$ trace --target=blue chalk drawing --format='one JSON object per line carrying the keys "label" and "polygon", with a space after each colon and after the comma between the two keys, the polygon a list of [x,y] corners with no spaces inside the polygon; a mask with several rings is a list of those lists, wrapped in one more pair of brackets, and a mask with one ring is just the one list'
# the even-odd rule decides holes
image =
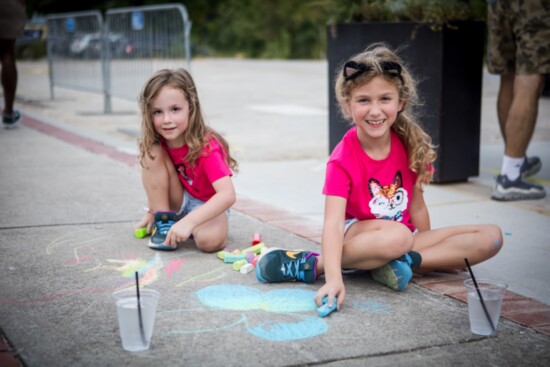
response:
{"label": "blue chalk drawing", "polygon": [[247,330],[254,335],[263,339],[274,341],[287,341],[310,338],[325,333],[328,329],[328,325],[317,316],[309,316],[305,315],[301,321],[295,322],[274,322],[268,321],[260,324],[254,327],[249,327]]}
{"label": "blue chalk drawing", "polygon": [[310,311],[318,309],[313,300],[315,292],[301,289],[279,289],[265,292],[249,287],[237,285],[215,285],[200,289],[197,293],[197,296],[202,303],[210,307],[231,310],[245,311],[248,310],[262,310],[275,313],[286,313]]}
{"label": "blue chalk drawing", "polygon": [[[202,312],[211,312],[207,310],[236,311],[235,318],[228,316],[226,324],[215,327],[170,330],[163,334],[184,334],[207,333],[230,329],[236,327],[241,327],[254,336],[268,341],[285,342],[311,338],[324,334],[328,331],[328,325],[324,318],[319,318],[316,311],[318,307],[313,300],[316,291],[294,288],[287,288],[264,291],[248,286],[225,284],[204,287],[195,292],[200,302],[209,308],[182,309],[161,311],[160,314],[169,314],[179,312],[195,313]],[[366,300],[350,302],[350,307],[360,311],[381,314],[388,314],[392,311],[390,307],[374,302]],[[276,319],[264,318],[262,322],[252,325],[246,312],[257,312],[259,311],[277,315]]]}
{"label": "blue chalk drawing", "polygon": [[[280,314],[288,314],[312,311],[318,309],[313,300],[315,292],[301,289],[278,289],[265,292],[254,288],[238,285],[215,285],[203,288],[196,292],[197,296],[202,303],[213,308],[236,311],[247,311],[258,310]],[[247,331],[260,338],[272,341],[289,341],[310,338],[325,333],[328,329],[327,323],[316,316],[304,315],[299,315],[299,320],[286,322],[274,321],[267,321],[252,327],[245,321]]]}

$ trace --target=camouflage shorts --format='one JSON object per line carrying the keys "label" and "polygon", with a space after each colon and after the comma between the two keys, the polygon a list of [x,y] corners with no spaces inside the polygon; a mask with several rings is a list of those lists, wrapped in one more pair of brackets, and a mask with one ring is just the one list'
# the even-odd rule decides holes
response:
{"label": "camouflage shorts", "polygon": [[487,24],[488,28],[488,68],[491,73],[498,74],[514,73],[523,74],[550,74],[550,0],[490,0],[488,4]]}

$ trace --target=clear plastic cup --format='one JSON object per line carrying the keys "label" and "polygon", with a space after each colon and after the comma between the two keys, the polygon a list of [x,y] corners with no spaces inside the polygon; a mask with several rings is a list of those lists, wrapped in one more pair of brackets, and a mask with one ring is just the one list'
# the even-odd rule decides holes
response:
{"label": "clear plastic cup", "polygon": [[[467,290],[468,309],[471,331],[472,333],[485,336],[493,334],[493,330],[481,303],[479,296],[474,283],[472,279],[468,279],[463,282]],[[494,326],[496,331],[500,315],[504,293],[508,286],[506,283],[487,279],[476,279],[486,309]]]}
{"label": "clear plastic cup", "polygon": [[119,326],[122,345],[125,350],[135,352],[149,349],[151,338],[153,333],[156,310],[160,294],[158,291],[151,289],[140,289],[141,327],[140,324],[140,317],[138,311],[137,293],[135,288],[129,288],[114,292],[113,297],[116,303]]}

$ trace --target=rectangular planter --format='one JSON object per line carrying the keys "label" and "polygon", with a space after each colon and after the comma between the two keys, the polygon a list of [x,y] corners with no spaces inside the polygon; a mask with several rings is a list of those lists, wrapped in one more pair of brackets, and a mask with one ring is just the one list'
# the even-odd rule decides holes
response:
{"label": "rectangular planter", "polygon": [[438,183],[465,181],[470,177],[479,175],[480,127],[485,23],[480,21],[453,22],[453,28],[445,27],[440,31],[434,31],[427,26],[413,22],[386,23],[382,22],[327,25],[329,89],[329,146],[331,151],[350,127],[340,115],[334,93],[335,70],[353,55],[362,51],[373,42],[383,42],[395,49],[401,49],[399,55],[409,67],[409,70],[419,82],[418,87],[419,95],[423,104],[420,109],[419,122],[431,137],[437,148],[438,157],[435,166],[436,171],[434,181]]}

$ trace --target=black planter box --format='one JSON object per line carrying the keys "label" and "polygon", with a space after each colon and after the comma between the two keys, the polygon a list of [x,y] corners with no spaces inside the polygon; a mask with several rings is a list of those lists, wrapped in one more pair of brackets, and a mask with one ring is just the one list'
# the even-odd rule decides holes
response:
{"label": "black planter box", "polygon": [[442,31],[433,31],[427,26],[413,22],[340,24],[327,26],[329,89],[329,147],[331,151],[350,127],[340,114],[334,94],[334,82],[336,69],[353,55],[362,51],[373,42],[383,42],[395,49],[400,49],[399,54],[407,65],[415,78],[419,81],[418,90],[422,105],[419,116],[419,122],[431,137],[437,148],[438,157],[435,163],[434,183],[466,181],[469,177],[479,175],[480,126],[484,45],[485,39],[485,23],[481,21],[453,22],[453,28],[444,27]]}

